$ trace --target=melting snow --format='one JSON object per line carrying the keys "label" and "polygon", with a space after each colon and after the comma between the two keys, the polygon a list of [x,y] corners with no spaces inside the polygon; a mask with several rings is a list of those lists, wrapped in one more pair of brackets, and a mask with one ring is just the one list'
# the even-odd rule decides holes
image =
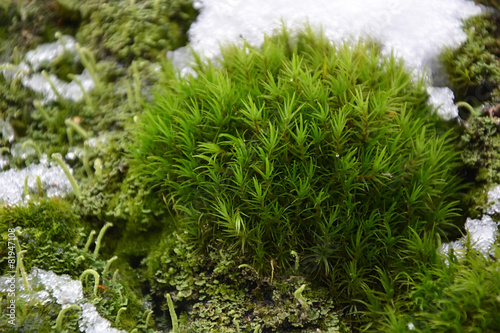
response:
{"label": "melting snow", "polygon": [[21,170],[11,169],[6,171],[0,172],[0,201],[10,205],[16,204],[22,201],[25,177],[28,176],[28,188],[30,192],[35,193],[39,191],[36,179],[38,175],[48,197],[62,197],[73,190],[69,181],[59,165],[53,165],[49,166],[42,163],[40,164],[32,164]]}
{"label": "melting snow", "polygon": [[[79,323],[80,332],[93,333],[125,333],[125,331],[112,328],[109,322],[100,316],[94,305],[85,302],[83,295],[82,285],[80,281],[71,279],[69,275],[58,275],[51,271],[47,271],[33,267],[31,273],[27,275],[31,289],[44,289],[33,293],[24,293],[24,288],[20,278],[16,283],[19,289],[18,296],[28,301],[32,301],[44,304],[50,302],[54,302],[61,305],[65,308],[73,304],[79,305],[82,310],[82,314]],[[5,276],[0,276],[0,293],[7,293],[12,280]]]}
{"label": "melting snow", "polygon": [[[17,66],[10,64],[0,64],[4,67],[0,72],[6,77],[12,79],[20,77],[23,85],[28,88],[43,95],[42,104],[47,104],[54,101],[58,98],[54,90],[49,82],[43,75],[37,72],[44,66],[48,64],[64,54],[66,52],[73,56],[76,62],[78,58],[77,51],[77,43],[73,37],[64,35],[59,38],[56,42],[38,45],[36,49],[30,51],[25,55],[24,60]],[[76,79],[68,83],[52,74],[48,76],[57,91],[65,100],[78,101],[84,97],[84,91],[90,91],[94,88],[95,83],[86,69],[79,75],[75,75]],[[83,91],[77,81],[81,83]]]}

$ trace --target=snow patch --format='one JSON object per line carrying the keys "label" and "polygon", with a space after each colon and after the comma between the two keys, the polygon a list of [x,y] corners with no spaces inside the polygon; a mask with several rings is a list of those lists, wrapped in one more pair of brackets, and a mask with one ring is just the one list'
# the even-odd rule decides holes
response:
{"label": "snow patch", "polygon": [[[47,271],[33,267],[31,272],[27,277],[31,289],[40,291],[29,293],[25,293],[23,284],[19,278],[15,283],[18,287],[18,297],[28,301],[35,302],[42,305],[50,302],[54,302],[61,305],[65,308],[75,304],[79,305],[82,310],[79,326],[81,332],[90,333],[125,333],[125,331],[112,328],[110,323],[98,313],[95,306],[84,301],[82,283],[78,280],[73,280],[69,275],[58,275],[51,271]],[[0,294],[9,292],[10,285],[12,284],[12,277],[6,276],[0,276]]]}
{"label": "snow patch", "polygon": [[[302,29],[307,22],[315,28],[322,28],[325,34],[331,41],[356,40],[360,38],[370,38],[379,41],[382,45],[383,54],[388,55],[392,53],[404,59],[407,66],[417,74],[428,74],[439,62],[438,57],[444,47],[457,47],[467,39],[461,28],[463,20],[472,16],[480,14],[483,8],[465,0],[352,0],[348,1],[334,0],[312,0],[308,1],[276,0],[272,1],[264,0],[245,1],[241,0],[198,0],[192,5],[201,12],[195,21],[191,26],[188,33],[190,45],[194,51],[205,57],[212,59],[221,57],[220,46],[226,43],[241,43],[242,38],[251,45],[258,47],[263,43],[265,33],[269,35],[281,27],[282,21],[292,30]],[[431,102],[437,107],[442,106],[438,112],[446,119],[455,118],[458,114],[457,108],[453,103],[453,96],[446,90],[435,88],[431,90]],[[191,59],[185,47],[169,53],[169,56],[183,75],[192,74],[190,67]]]}

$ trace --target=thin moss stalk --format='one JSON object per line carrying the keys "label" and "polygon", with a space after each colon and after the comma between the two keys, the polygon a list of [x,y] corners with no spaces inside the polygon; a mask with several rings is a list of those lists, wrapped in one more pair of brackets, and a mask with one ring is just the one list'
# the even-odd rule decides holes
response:
{"label": "thin moss stalk", "polygon": [[68,102],[64,99],[57,89],[55,85],[52,80],[48,74],[44,69],[41,74],[49,84],[52,90],[56,96],[58,100],[61,105],[67,106]]}
{"label": "thin moss stalk", "polygon": [[179,327],[177,315],[175,311],[175,310],[172,299],[169,293],[166,294],[167,302],[171,318],[172,326],[172,331],[175,333],[179,333]]}
{"label": "thin moss stalk", "polygon": [[86,172],[88,177],[92,177],[93,175],[93,173],[89,163],[90,147],[88,141],[85,141],[84,144],[84,149],[83,162],[84,168]]}
{"label": "thin moss stalk", "polygon": [[305,291],[306,284],[302,284],[294,293],[294,297],[298,300],[302,307],[306,310],[308,310],[309,306],[308,306],[306,298],[303,295],[304,289]]}
{"label": "thin moss stalk", "polygon": [[123,312],[127,310],[127,308],[126,307],[122,307],[118,310],[117,315],[115,320],[115,324],[118,325],[119,325],[120,321],[120,317]]}
{"label": "thin moss stalk", "polygon": [[15,231],[15,244],[17,256],[16,275],[16,277],[21,276],[23,281],[24,288],[27,293],[31,290],[27,279],[27,275],[24,267],[23,260],[23,254],[27,252],[27,250],[22,250],[18,237],[21,236],[21,232],[18,228]]}
{"label": "thin moss stalk", "polygon": [[78,199],[80,199],[82,195],[80,188],[74,177],[71,173],[69,169],[60,156],[55,153],[51,155],[52,159],[57,162],[57,163],[62,169],[71,184],[75,194]]}
{"label": "thin moss stalk", "polygon": [[63,325],[64,319],[66,313],[72,310],[81,310],[81,308],[80,306],[76,304],[73,304],[65,308],[60,311],[56,320],[56,325],[52,327],[56,330],[59,331],[60,331],[63,329]]}
{"label": "thin moss stalk", "polygon": [[472,116],[477,115],[477,111],[468,103],[464,101],[460,101],[456,103],[457,107],[462,107],[466,108],[469,111]]}
{"label": "thin moss stalk", "polygon": [[21,275],[23,281],[23,285],[26,292],[29,293],[31,290],[28,282],[27,275],[27,274],[24,267],[23,260],[23,254],[28,252],[26,251],[28,250],[23,250],[17,253],[17,267],[16,271]]}
{"label": "thin moss stalk", "polygon": [[99,275],[95,270],[91,269],[87,269],[81,274],[80,279],[83,285],[84,279],[85,277],[89,275],[93,275],[94,277],[94,295],[97,296],[97,294],[99,283]]}
{"label": "thin moss stalk", "polygon": [[90,137],[89,133],[82,128],[79,124],[74,121],[70,119],[65,119],[65,123],[67,127],[67,133],[68,139],[70,146],[73,145],[74,140],[73,135],[73,130],[77,133],[85,140],[89,139]]}
{"label": "thin moss stalk", "polygon": [[150,323],[153,312],[152,310],[147,310],[147,316],[145,322],[146,329],[148,326],[149,328],[149,323]]}
{"label": "thin moss stalk", "polygon": [[93,238],[96,233],[95,229],[94,231],[93,229],[89,234],[87,241],[83,250],[86,254],[87,253],[91,244],[93,240]]}
{"label": "thin moss stalk", "polygon": [[28,140],[24,142],[22,146],[22,150],[25,151],[27,147],[30,147],[34,149],[36,153],[39,160],[41,160],[42,156],[42,153],[40,147],[32,140]]}
{"label": "thin moss stalk", "polygon": [[78,256],[76,260],[76,264],[77,266],[82,262],[86,260],[85,256],[83,255],[79,255],[81,256]]}
{"label": "thin moss stalk", "polygon": [[117,276],[119,271],[119,269],[116,269],[113,274],[112,279],[112,285],[115,285],[116,283]]}
{"label": "thin moss stalk", "polygon": [[139,73],[137,66],[137,61],[133,61],[131,66],[134,85],[134,99],[136,107],[135,110],[140,110],[143,104],[141,88],[141,81]]}
{"label": "thin moss stalk", "polygon": [[105,224],[100,231],[96,240],[96,244],[94,252],[94,260],[96,260],[98,256],[102,241],[102,237],[103,238],[105,233],[107,230],[108,229],[113,226],[113,225],[114,224],[109,222]]}
{"label": "thin moss stalk", "polygon": [[96,62],[95,58],[93,54],[88,48],[82,47],[78,44],[77,45],[77,51],[81,61],[90,74],[94,82],[95,86],[95,87],[98,91],[102,91],[103,86],[101,82],[100,78],[97,72],[96,63]]}
{"label": "thin moss stalk", "polygon": [[113,257],[107,261],[107,262],[103,271],[102,276],[105,277],[107,273],[108,272],[111,265],[114,261],[118,259],[118,258],[119,257],[115,256]]}
{"label": "thin moss stalk", "polygon": [[26,176],[24,180],[23,193],[23,200],[29,200],[30,194],[29,195],[29,190],[28,181],[29,175],[26,175]]}
{"label": "thin moss stalk", "polygon": [[49,115],[46,109],[41,105],[40,101],[36,100],[32,102],[35,107],[40,113],[45,121],[49,123],[52,123],[53,118]]}
{"label": "thin moss stalk", "polygon": [[100,158],[96,158],[94,161],[94,167],[95,175],[97,178],[101,178],[103,174],[103,170],[102,172],[103,167],[103,163],[101,159]]}
{"label": "thin moss stalk", "polygon": [[83,86],[83,85],[76,75],[72,74],[68,74],[68,78],[75,82],[80,88],[85,99],[87,105],[93,108],[95,108],[95,104],[94,104],[92,99],[87,91]]}

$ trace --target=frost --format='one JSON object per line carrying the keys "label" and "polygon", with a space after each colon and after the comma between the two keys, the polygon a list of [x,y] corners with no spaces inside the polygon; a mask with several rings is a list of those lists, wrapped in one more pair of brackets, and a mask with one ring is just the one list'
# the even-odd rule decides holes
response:
{"label": "frost", "polygon": [[64,35],[56,41],[52,43],[40,44],[37,48],[26,53],[25,60],[32,67],[35,72],[40,70],[43,66],[50,63],[66,52],[68,52],[73,55],[76,62],[77,54],[76,41],[72,36]]}
{"label": "frost", "polygon": [[[38,73],[36,73],[30,76],[25,76],[22,80],[22,84],[26,87],[31,89],[36,92],[41,93],[44,97],[43,104],[57,100],[57,96],[50,84],[44,76]],[[82,99],[84,95],[84,93],[78,84],[74,80],[68,83],[59,79],[56,75],[50,74],[49,78],[57,91],[64,99],[71,100],[76,102]],[[81,74],[75,76],[78,81],[80,81],[85,91],[89,91],[93,89],[95,85],[92,78],[86,69]]]}

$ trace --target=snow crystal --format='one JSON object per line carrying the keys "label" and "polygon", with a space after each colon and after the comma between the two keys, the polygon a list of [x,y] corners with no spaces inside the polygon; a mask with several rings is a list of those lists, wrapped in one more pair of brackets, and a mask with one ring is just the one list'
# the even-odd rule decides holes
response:
{"label": "snow crystal", "polygon": [[72,304],[83,299],[82,285],[80,281],[74,280],[68,275],[58,275],[51,271],[45,271],[37,268],[33,268],[32,271],[33,280],[39,284],[42,284],[49,293],[55,298],[57,303],[62,305],[65,304]]}
{"label": "snow crystal", "polygon": [[465,224],[465,228],[469,233],[471,241],[472,246],[484,255],[490,254],[492,244],[495,242],[496,237],[496,233],[498,229],[498,223],[493,221],[489,215],[483,215],[482,220],[468,218]]}
{"label": "snow crystal", "polygon": [[48,197],[62,197],[73,190],[71,184],[62,170],[59,165],[48,166],[42,163],[43,164],[30,164],[27,168],[20,170],[11,169],[6,171],[0,172],[0,201],[10,205],[16,204],[22,201],[25,178],[28,176],[28,189],[32,192],[38,192],[38,185],[36,179],[38,175]]}
{"label": "snow crystal", "polygon": [[[33,267],[31,273],[27,275],[32,290],[43,289],[36,292],[28,293],[24,293],[23,284],[20,279],[14,282],[18,287],[18,297],[27,301],[35,302],[43,305],[49,302],[54,302],[61,305],[63,309],[74,304],[80,305],[82,311],[81,318],[79,321],[79,327],[81,332],[90,333],[125,333],[125,331],[112,328],[110,323],[98,313],[95,306],[84,301],[82,285],[79,280],[73,280],[69,275],[58,275],[51,271],[47,271]],[[13,282],[13,278],[8,276],[0,276],[0,293],[4,293],[8,292],[10,287]]]}
{"label": "snow crystal", "polygon": [[450,120],[456,118],[458,115],[458,107],[453,103],[454,95],[453,91],[446,87],[441,88],[437,87],[428,87],[427,90],[430,96],[429,101],[430,104],[438,107],[437,114],[445,120]]}
{"label": "snow crystal", "polygon": [[126,332],[111,327],[110,323],[105,319],[100,316],[93,304],[86,303],[82,305],[82,318],[79,323],[80,330],[83,332],[84,331],[87,333],[113,333]]}
{"label": "snow crystal", "polygon": [[65,35],[62,36],[56,41],[52,43],[41,44],[37,46],[37,48],[26,53],[24,60],[28,62],[35,72],[40,70],[43,66],[49,64],[60,56],[67,52],[73,55],[76,62],[77,54],[76,40],[71,36]]}
{"label": "snow crystal", "polygon": [[500,213],[500,185],[499,185],[492,189],[488,192],[488,202],[490,205],[486,210],[487,213],[490,214]]}

